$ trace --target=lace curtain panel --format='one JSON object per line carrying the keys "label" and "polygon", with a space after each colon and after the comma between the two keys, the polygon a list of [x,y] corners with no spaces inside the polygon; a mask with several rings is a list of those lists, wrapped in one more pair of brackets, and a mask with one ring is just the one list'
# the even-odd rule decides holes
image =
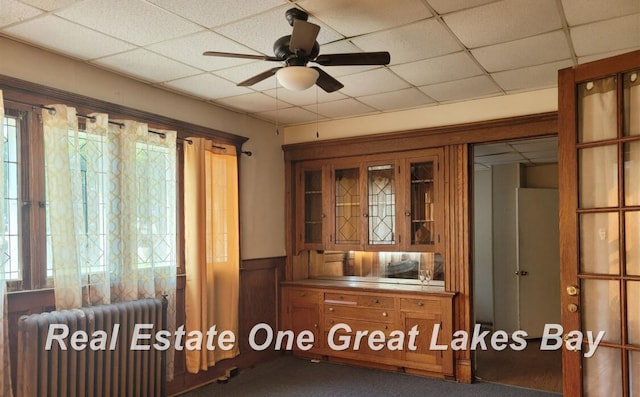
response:
{"label": "lace curtain panel", "polygon": [[[168,327],[172,334],[175,329],[176,247],[176,131],[161,131],[162,135],[149,132],[146,124],[128,120],[110,124],[107,114],[92,114],[81,131],[75,109],[62,105],[52,105],[54,112],[44,109],[42,113],[45,143],[45,148],[49,260],[53,262],[53,274],[56,309],[63,309],[147,298],[159,298],[164,294],[168,295]],[[167,372],[170,381],[173,374],[173,348],[167,351]]]}

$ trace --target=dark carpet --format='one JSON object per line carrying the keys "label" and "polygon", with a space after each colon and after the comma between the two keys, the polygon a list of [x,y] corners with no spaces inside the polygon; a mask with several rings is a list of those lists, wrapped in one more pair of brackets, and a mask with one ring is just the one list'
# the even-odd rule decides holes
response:
{"label": "dark carpet", "polygon": [[231,379],[225,384],[211,384],[183,395],[187,397],[214,396],[267,397],[335,397],[377,397],[400,396],[404,397],[421,396],[491,397],[500,396],[523,397],[557,397],[557,394],[497,384],[480,382],[469,385],[399,373],[395,373],[324,362],[315,363],[310,361],[289,356],[284,357],[241,371],[239,375]]}

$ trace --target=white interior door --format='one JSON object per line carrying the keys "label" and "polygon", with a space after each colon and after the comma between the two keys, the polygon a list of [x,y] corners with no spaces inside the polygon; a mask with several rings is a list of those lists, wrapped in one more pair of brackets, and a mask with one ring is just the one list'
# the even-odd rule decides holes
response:
{"label": "white interior door", "polygon": [[529,338],[541,338],[545,323],[559,324],[561,311],[560,302],[559,230],[558,197],[558,189],[550,189],[518,188],[516,193],[517,199],[517,217],[518,233],[517,244],[518,314],[518,328],[527,332]]}

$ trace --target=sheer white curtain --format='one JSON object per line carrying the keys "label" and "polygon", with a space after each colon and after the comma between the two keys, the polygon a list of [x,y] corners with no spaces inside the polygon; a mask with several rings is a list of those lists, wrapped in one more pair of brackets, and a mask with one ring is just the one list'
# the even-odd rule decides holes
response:
{"label": "sheer white curtain", "polygon": [[[8,325],[6,298],[5,263],[5,259],[4,249],[5,241],[4,218],[0,222],[0,243],[2,246],[0,261],[0,395],[9,397],[12,396],[11,381],[11,375],[9,358]],[[0,189],[0,214],[4,214],[5,199],[4,194],[5,179],[4,172],[4,160],[0,158],[0,181],[2,181],[2,186]],[[0,128],[4,130],[4,111],[2,91],[0,89]],[[4,155],[4,146],[5,138],[3,132],[0,138],[0,154]]]}
{"label": "sheer white curtain", "polygon": [[[146,124],[128,120],[110,124],[106,114],[92,114],[83,130],[79,130],[75,109],[61,105],[53,105],[54,111],[43,110],[50,253],[52,261],[56,307],[62,309],[146,298],[159,298],[164,294],[168,295],[168,327],[172,334],[175,329],[176,250],[176,131],[155,131],[160,133],[150,133]],[[173,373],[173,348],[167,354],[167,372],[170,380]]]}

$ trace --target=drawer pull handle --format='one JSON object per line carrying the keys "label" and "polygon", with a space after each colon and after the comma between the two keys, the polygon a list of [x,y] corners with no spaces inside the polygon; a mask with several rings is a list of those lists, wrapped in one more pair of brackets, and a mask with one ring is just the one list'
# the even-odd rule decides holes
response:
{"label": "drawer pull handle", "polygon": [[343,294],[342,296],[341,294],[339,297],[340,300],[343,300],[344,298]]}
{"label": "drawer pull handle", "polygon": [[383,317],[387,317],[388,315],[388,313],[387,312],[383,312],[382,315]]}
{"label": "drawer pull handle", "polygon": [[333,324],[334,324],[334,320],[330,320],[330,323]]}
{"label": "drawer pull handle", "polygon": [[416,304],[420,307],[424,306],[424,303],[421,301],[420,301]]}
{"label": "drawer pull handle", "polygon": [[314,325],[314,328],[318,329],[316,328],[318,328],[318,324],[316,322]]}
{"label": "drawer pull handle", "polygon": [[374,302],[376,304],[380,303],[379,302],[379,299],[375,299]]}
{"label": "drawer pull handle", "polygon": [[302,297],[305,297],[307,295],[305,294],[307,293],[304,292],[300,293],[301,298]]}
{"label": "drawer pull handle", "polygon": [[333,306],[332,308],[331,306],[329,309],[330,312],[333,312],[334,310]]}

